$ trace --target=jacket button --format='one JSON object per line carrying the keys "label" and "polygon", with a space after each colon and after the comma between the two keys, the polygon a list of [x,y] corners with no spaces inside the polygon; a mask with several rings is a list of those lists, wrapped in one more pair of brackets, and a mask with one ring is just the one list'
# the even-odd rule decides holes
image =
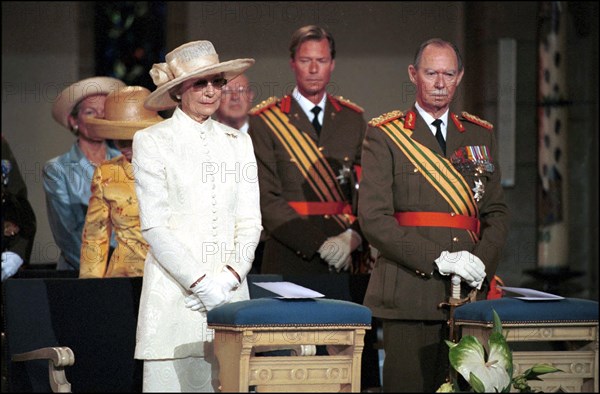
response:
{"label": "jacket button", "polygon": [[330,215],[326,214],[324,216],[325,219],[330,219]]}
{"label": "jacket button", "polygon": [[457,241],[458,243],[459,239],[458,237],[454,237],[453,236],[452,241],[456,243]]}
{"label": "jacket button", "polygon": [[451,212],[450,215],[451,216],[453,217],[457,215],[456,214],[455,212]]}

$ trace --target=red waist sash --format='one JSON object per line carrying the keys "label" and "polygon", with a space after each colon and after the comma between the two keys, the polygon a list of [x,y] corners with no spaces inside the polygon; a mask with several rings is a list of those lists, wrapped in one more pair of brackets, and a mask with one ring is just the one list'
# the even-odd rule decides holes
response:
{"label": "red waist sash", "polygon": [[476,218],[469,216],[452,213],[434,212],[397,212],[394,215],[399,225],[406,226],[422,226],[458,228],[472,231],[479,235],[480,225],[480,221]]}
{"label": "red waist sash", "polygon": [[334,215],[351,214],[351,206],[346,202],[316,202],[298,201],[293,202],[288,202],[291,207],[300,215]]}

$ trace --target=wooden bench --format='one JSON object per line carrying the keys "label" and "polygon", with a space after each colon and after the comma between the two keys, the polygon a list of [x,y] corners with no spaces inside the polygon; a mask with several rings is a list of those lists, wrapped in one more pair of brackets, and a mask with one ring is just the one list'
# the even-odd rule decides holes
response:
{"label": "wooden bench", "polygon": [[[220,368],[221,392],[248,392],[254,385],[257,392],[360,392],[361,360],[365,331],[371,327],[371,311],[362,305],[346,301],[326,299],[282,299],[262,298],[228,304],[214,309],[208,313],[208,327],[215,330],[214,345]],[[257,351],[279,348],[296,349],[295,353],[285,356],[256,356]],[[326,346],[328,354],[316,355],[314,351],[307,350],[320,345]]]}

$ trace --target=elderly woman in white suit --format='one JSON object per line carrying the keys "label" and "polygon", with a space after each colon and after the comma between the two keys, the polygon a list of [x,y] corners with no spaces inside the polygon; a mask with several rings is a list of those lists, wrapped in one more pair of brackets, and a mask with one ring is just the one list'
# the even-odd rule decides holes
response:
{"label": "elderly woman in white suit", "polygon": [[143,392],[202,392],[218,390],[218,365],[212,349],[213,332],[206,326],[206,312],[224,303],[249,299],[246,276],[250,269],[262,229],[256,161],[249,136],[210,118],[220,104],[222,86],[253,64],[254,59],[240,59],[221,62],[210,41],[196,41],[182,45],[166,55],[165,63],[155,64],[150,73],[157,88],[145,101],[145,108],[158,111],[176,107],[171,118],[136,133],[133,143],[136,192],[139,202],[142,233],[151,248],[146,258],[137,330],[135,358],[144,360]]}

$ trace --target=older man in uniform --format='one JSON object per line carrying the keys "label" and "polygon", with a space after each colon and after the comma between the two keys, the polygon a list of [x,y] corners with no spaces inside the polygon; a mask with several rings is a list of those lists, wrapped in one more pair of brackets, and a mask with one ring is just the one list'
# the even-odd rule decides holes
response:
{"label": "older man in uniform", "polygon": [[406,112],[394,111],[373,119],[369,124],[362,153],[363,174],[359,204],[359,221],[366,237],[380,252],[371,276],[364,303],[383,321],[385,359],[382,383],[386,392],[434,392],[443,382],[448,371],[447,332],[448,309],[440,308],[439,304],[450,299],[451,277],[461,288],[464,297],[469,291],[473,298],[483,299],[496,270],[508,231],[508,210],[504,200],[498,161],[496,138],[491,124],[465,112],[457,114],[448,109],[464,72],[459,52],[453,44],[439,39],[433,39],[421,44],[413,63],[408,67],[409,77],[417,87],[416,104]]}

